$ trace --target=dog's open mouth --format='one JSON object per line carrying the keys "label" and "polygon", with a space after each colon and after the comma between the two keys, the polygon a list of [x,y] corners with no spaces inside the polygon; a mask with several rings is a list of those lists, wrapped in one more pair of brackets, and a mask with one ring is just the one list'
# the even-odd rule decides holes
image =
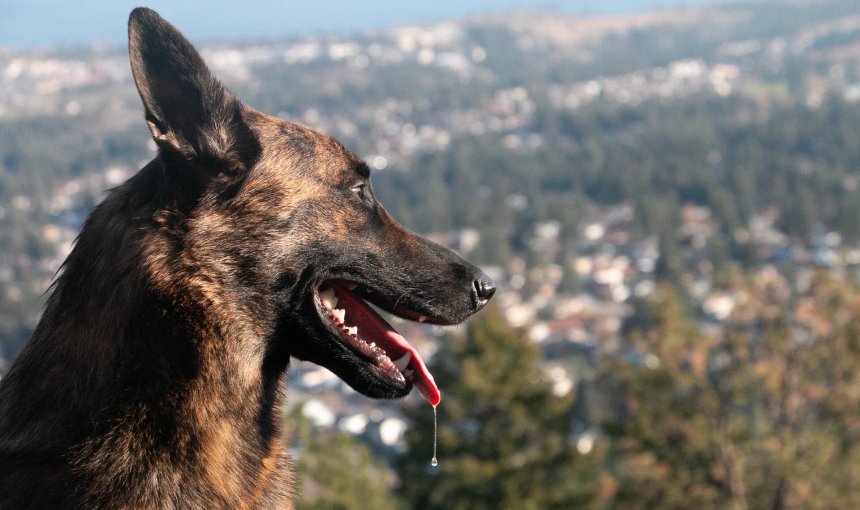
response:
{"label": "dog's open mouth", "polygon": [[334,330],[338,331],[342,342],[361,359],[372,367],[374,372],[396,384],[411,382],[431,405],[437,405],[441,399],[438,387],[417,350],[376,312],[365,300],[369,300],[387,311],[412,321],[439,323],[443,322],[426,317],[416,312],[392,305],[372,291],[354,283],[342,281],[326,281],[316,289],[315,298],[321,315]]}

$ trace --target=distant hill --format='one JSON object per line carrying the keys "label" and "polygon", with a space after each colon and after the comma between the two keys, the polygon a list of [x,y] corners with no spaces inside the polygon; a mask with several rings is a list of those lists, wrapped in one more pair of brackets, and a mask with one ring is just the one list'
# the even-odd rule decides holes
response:
{"label": "distant hill", "polygon": [[[584,0],[569,2],[557,0],[478,0],[467,2],[444,1],[398,3],[395,9],[390,1],[370,0],[358,4],[341,0],[309,3],[287,3],[267,0],[248,3],[187,1],[180,4],[158,0],[152,0],[145,5],[159,11],[192,38],[225,41],[234,41],[316,34],[354,33],[390,27],[515,10],[520,11],[532,9],[590,14],[615,14],[681,6],[712,5],[741,3],[737,0]],[[50,45],[66,45],[87,46],[93,43],[124,46],[126,34],[125,21],[131,9],[138,6],[141,2],[100,0],[92,0],[80,8],[70,9],[67,4],[55,0],[35,2],[8,0],[0,4],[0,44],[20,48],[44,48]]]}

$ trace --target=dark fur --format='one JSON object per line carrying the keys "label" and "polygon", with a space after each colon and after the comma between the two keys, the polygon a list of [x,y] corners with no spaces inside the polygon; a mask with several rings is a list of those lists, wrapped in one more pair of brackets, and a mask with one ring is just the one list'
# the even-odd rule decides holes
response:
{"label": "dark fur", "polygon": [[439,323],[459,323],[482,306],[492,293],[492,286],[477,268],[396,224],[372,195],[365,164],[332,138],[305,127],[262,114],[240,103],[212,76],[193,47],[174,28],[149,9],[135,9],[128,24],[131,66],[160,155],[107,197],[90,215],[54,286],[42,318],[31,339],[0,384],[0,509],[44,508],[291,508],[291,477],[278,426],[285,373],[291,356],[326,366],[359,391],[371,397],[390,398],[407,395],[412,385],[383,379],[371,364],[361,360],[321,321],[311,295],[321,281],[338,278],[362,283],[387,299],[379,304],[422,314]]}

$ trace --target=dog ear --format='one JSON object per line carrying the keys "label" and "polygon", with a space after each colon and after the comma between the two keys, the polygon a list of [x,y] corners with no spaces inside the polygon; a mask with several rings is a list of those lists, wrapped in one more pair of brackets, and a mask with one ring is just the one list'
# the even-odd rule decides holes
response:
{"label": "dog ear", "polygon": [[130,60],[134,80],[145,108],[146,120],[153,137],[164,155],[175,156],[199,169],[232,172],[242,172],[252,166],[260,151],[259,143],[244,119],[242,105],[211,73],[197,51],[179,31],[154,11],[146,8],[136,8],[130,14],[128,27]]}

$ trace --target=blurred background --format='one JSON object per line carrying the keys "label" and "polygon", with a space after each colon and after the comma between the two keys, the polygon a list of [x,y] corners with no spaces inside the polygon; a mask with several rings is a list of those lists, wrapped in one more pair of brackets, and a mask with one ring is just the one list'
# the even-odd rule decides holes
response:
{"label": "blurred background", "polygon": [[[444,397],[439,409],[439,467],[430,467],[434,433],[431,409],[417,397],[387,403],[358,396],[325,370],[304,362],[291,366],[286,423],[301,482],[299,509],[544,509],[549,508],[860,509],[860,89],[860,5],[854,0],[813,0],[746,2],[606,1],[348,2],[331,0],[293,6],[286,2],[151,2],[193,40],[217,75],[247,104],[331,133],[369,162],[378,196],[399,222],[453,248],[486,269],[500,285],[494,305],[464,327],[444,329],[394,322],[428,359]],[[130,3],[100,0],[72,9],[67,2],[8,0],[0,4],[0,371],[12,361],[37,322],[46,291],[88,212],[105,194],[156,155],[129,72],[124,39]]]}

